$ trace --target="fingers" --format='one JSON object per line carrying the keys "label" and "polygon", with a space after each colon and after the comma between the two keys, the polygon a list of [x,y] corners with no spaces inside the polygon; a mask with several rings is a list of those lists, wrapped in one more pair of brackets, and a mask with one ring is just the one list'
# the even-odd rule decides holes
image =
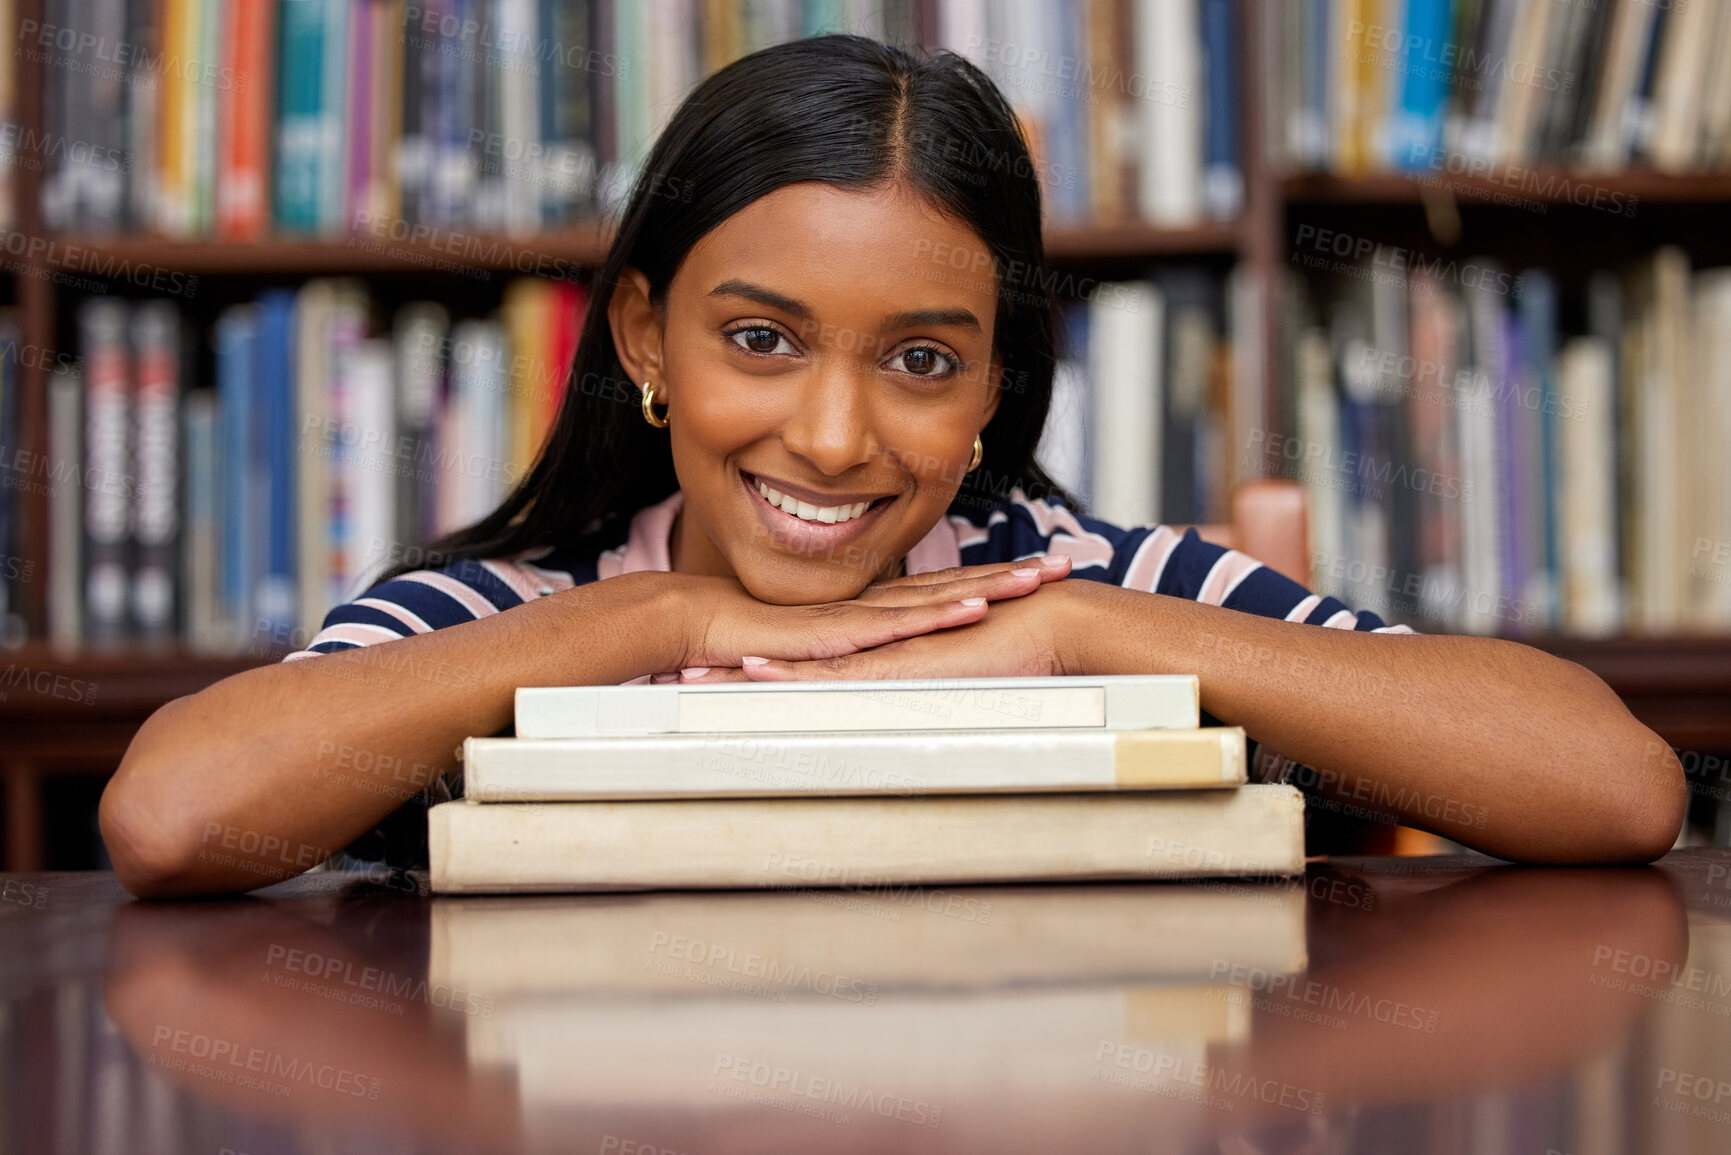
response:
{"label": "fingers", "polygon": [[899,606],[844,604],[828,607],[813,607],[812,622],[819,627],[803,648],[805,652],[783,653],[776,657],[808,660],[835,657],[938,631],[971,624],[985,618],[988,600],[982,596],[969,596],[960,600]]}
{"label": "fingers", "polygon": [[680,684],[702,684],[726,682],[742,682],[750,680],[742,669],[737,667],[690,667],[680,671],[677,676],[670,677],[668,681],[675,681]]}
{"label": "fingers", "polygon": [[761,659],[741,668],[747,680],[758,682],[776,682],[806,680],[876,680],[914,676],[886,672],[886,667],[894,664],[894,655],[887,657],[882,649],[811,661],[790,661],[775,659]]}
{"label": "fingers", "polygon": [[863,591],[859,600],[873,604],[907,605],[927,601],[979,596],[992,600],[1023,596],[1044,584],[1068,576],[1072,561],[1067,555],[1048,555],[1044,557],[986,566],[957,567],[932,574],[874,584]]}

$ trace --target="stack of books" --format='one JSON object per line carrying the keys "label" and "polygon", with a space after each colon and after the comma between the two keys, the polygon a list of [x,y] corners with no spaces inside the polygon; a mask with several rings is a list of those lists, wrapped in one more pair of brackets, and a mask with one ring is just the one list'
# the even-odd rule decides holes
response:
{"label": "stack of books", "polygon": [[882,885],[1209,876],[1287,876],[1303,871],[1302,798],[1290,786],[1246,785],[1245,735],[1239,727],[1200,727],[1199,689],[1192,675],[764,684],[747,683],[519,689],[515,738],[471,738],[464,745],[465,798],[430,810],[431,887],[445,893]]}

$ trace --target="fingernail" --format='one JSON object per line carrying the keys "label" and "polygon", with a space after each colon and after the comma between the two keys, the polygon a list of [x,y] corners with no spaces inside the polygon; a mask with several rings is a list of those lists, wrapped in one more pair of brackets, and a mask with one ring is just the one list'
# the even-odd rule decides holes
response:
{"label": "fingernail", "polygon": [[1011,570],[1010,573],[1015,576],[1021,577],[1038,576],[1039,570],[1032,568],[1017,568]]}
{"label": "fingernail", "polygon": [[971,597],[962,599],[960,604],[970,607],[976,607],[986,604],[986,599],[982,597]]}
{"label": "fingernail", "polygon": [[751,667],[766,665],[769,659],[763,657],[751,656],[745,656],[741,658],[742,666],[753,666]]}
{"label": "fingernail", "polygon": [[1070,558],[1066,555],[1046,555],[1041,558],[1042,565],[1053,568],[1058,568],[1069,564]]}
{"label": "fingernail", "polygon": [[678,681],[678,675],[670,673],[658,673],[651,676],[651,680],[653,684],[668,684]]}
{"label": "fingernail", "polygon": [[702,677],[709,672],[710,667],[691,667],[689,668],[683,668],[680,672],[680,677],[688,679],[694,679]]}

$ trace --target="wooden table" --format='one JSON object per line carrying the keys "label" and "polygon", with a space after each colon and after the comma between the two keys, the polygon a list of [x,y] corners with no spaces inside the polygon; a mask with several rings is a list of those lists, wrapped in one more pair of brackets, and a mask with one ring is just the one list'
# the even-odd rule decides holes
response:
{"label": "wooden table", "polygon": [[604,1153],[1134,1151],[1710,1152],[1731,1149],[1731,851],[1684,850],[1647,869],[1523,869],[1479,858],[1321,860],[1293,882],[433,899],[416,876],[314,873],[235,901],[133,903],[107,874],[0,875],[0,1135],[6,1150],[174,1153],[583,1151]]}

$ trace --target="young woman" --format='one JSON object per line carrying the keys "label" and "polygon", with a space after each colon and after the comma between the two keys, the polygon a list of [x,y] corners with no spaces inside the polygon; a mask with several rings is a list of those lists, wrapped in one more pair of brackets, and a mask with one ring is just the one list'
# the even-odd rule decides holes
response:
{"label": "young woman", "polygon": [[1162,527],[1116,527],[1078,515],[1034,462],[1056,363],[1034,168],[1009,107],[984,74],[948,53],[924,60],[862,38],[819,37],[758,52],[709,77],[687,98],[656,143],[596,281],[563,407],[541,458],[495,513],[432,547],[452,565],[394,576],[332,613],[307,650],[166,705],[143,726],[101,800],[101,829],[123,883],[140,896],[244,890],[304,869],[347,846],[376,855],[392,831],[424,834],[424,813],[404,801],[437,796],[463,737],[505,731],[518,685],[617,684],[639,678],[853,678],[1186,672],[1200,675],[1205,711],[1250,733],[1260,775],[1297,781],[1320,808],[1359,807],[1513,860],[1593,863],[1652,859],[1671,846],[1683,819],[1686,789],[1675,755],[1587,670],[1510,641],[1417,635],[1313,594],[1247,558]]}

